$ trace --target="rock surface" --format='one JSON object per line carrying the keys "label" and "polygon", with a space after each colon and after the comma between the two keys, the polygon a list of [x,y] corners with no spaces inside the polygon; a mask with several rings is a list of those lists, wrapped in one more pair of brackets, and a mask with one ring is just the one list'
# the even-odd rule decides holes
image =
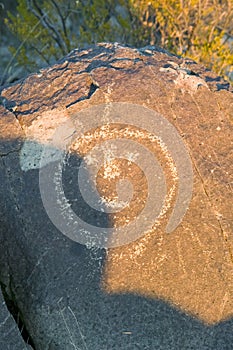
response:
{"label": "rock surface", "polygon": [[32,348],[29,345],[25,343],[14,320],[12,316],[9,312],[7,308],[1,292],[0,293],[0,349],[9,350],[28,350]]}
{"label": "rock surface", "polygon": [[[232,88],[213,73],[189,60],[174,56],[158,48],[133,49],[114,44],[100,44],[95,47],[81,51],[76,50],[52,67],[41,71],[2,91],[2,105],[0,109],[0,279],[9,300],[14,300],[15,312],[20,312],[24,326],[35,350],[106,349],[129,350],[144,349],[222,349],[232,349],[233,339],[233,275],[232,154],[233,105]],[[160,141],[160,155],[152,142],[149,124],[147,130],[141,128],[138,135],[133,124],[118,128],[114,125],[107,131],[98,126],[102,111],[94,108],[88,115],[87,108],[104,104],[107,125],[115,107],[117,118],[125,105],[129,114],[133,112],[143,117],[133,121],[140,123],[147,118],[146,108],[156,113],[155,117],[168,132],[171,125],[176,128],[179,141],[185,144],[188,156],[184,160],[183,173],[190,158],[194,178],[185,180],[193,182],[192,197],[182,221],[170,234],[165,231],[172,212],[171,206],[154,226],[127,244],[104,248],[81,244],[70,233],[64,234],[50,219],[46,205],[51,199],[55,209],[58,199],[45,183],[59,184],[59,178],[48,170],[59,160],[61,143],[74,132],[68,121],[75,121],[76,131],[88,122],[93,126],[78,144],[72,143],[69,155],[64,161],[64,190],[74,211],[80,211],[82,217],[96,227],[116,227],[124,224],[140,214],[147,197],[143,197],[149,187],[132,159],[125,162],[119,156],[118,163],[106,163],[111,165],[109,173],[100,167],[97,179],[98,188],[104,196],[106,205],[115,198],[116,190],[111,187],[111,180],[118,181],[121,174],[132,181],[136,191],[128,209],[117,215],[111,213],[102,217],[80,201],[76,174],[82,159],[92,162],[94,158],[86,156],[93,145],[115,138],[127,138],[156,151],[160,162],[168,160],[164,167],[168,187],[174,183],[176,196],[169,204],[174,205],[180,194],[176,178],[168,174],[172,161],[166,157],[167,148]],[[175,136],[170,134],[168,151],[179,157]],[[64,230],[69,226],[69,217],[64,216]],[[119,173],[118,165],[123,165],[123,170]],[[61,216],[69,209],[64,206]],[[50,152],[51,139],[55,142]],[[59,130],[57,139],[53,134]],[[150,162],[147,169],[153,169]],[[89,180],[87,174],[84,183]]]}

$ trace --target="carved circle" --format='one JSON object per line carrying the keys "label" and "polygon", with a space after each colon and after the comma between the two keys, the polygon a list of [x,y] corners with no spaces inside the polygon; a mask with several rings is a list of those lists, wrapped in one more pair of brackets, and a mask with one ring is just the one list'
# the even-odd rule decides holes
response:
{"label": "carved circle", "polygon": [[[90,247],[110,248],[127,244],[137,239],[160,224],[166,215],[170,215],[166,228],[166,232],[172,232],[181,222],[190,202],[192,193],[192,165],[187,148],[175,127],[165,118],[156,112],[140,105],[116,102],[98,105],[85,109],[72,115],[71,119],[59,126],[56,130],[49,146],[44,147],[41,158],[39,177],[40,192],[44,207],[51,221],[63,234],[75,241]],[[55,151],[56,159],[48,164],[48,159],[52,158]]]}

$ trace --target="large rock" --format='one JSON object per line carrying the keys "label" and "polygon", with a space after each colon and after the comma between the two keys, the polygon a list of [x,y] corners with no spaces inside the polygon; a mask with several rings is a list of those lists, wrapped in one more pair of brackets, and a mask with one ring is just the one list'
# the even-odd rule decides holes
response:
{"label": "large rock", "polygon": [[[0,194],[1,223],[0,230],[0,278],[9,301],[13,299],[15,309],[19,311],[34,348],[40,350],[101,349],[214,349],[232,349],[233,340],[232,325],[233,306],[232,209],[232,136],[233,107],[232,88],[213,73],[190,60],[176,57],[158,48],[149,47],[138,50],[111,44],[102,44],[82,51],[76,50],[55,65],[3,90],[0,124]],[[94,179],[92,171],[97,173],[96,181],[101,201],[94,191]],[[121,178],[131,180],[133,187],[127,186],[128,181],[121,181],[117,189],[116,184]],[[92,206],[86,204],[87,200],[96,200]],[[151,203],[144,212],[147,200]],[[122,209],[118,214],[116,208]]]}

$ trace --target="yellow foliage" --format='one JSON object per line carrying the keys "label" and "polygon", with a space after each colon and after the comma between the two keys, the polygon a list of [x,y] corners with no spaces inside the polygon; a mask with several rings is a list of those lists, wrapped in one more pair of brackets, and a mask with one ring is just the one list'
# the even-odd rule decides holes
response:
{"label": "yellow foliage", "polygon": [[153,0],[149,2],[144,0],[130,0],[131,5],[135,8],[143,26],[150,30],[150,45],[156,44],[160,45],[170,50],[176,54],[185,56],[193,59],[206,65],[218,74],[226,76],[232,68],[233,54],[233,0],[170,0]]}

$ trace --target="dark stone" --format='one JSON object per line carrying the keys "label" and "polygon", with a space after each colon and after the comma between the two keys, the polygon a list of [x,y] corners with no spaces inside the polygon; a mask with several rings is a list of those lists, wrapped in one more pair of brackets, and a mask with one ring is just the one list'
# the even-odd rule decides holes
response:
{"label": "dark stone", "polygon": [[0,290],[0,349],[9,350],[26,350],[33,349],[29,346],[31,345],[26,344],[21,335],[18,327],[15,321],[12,316],[9,312],[7,308],[1,292]]}

